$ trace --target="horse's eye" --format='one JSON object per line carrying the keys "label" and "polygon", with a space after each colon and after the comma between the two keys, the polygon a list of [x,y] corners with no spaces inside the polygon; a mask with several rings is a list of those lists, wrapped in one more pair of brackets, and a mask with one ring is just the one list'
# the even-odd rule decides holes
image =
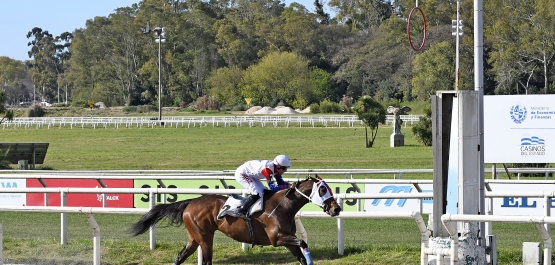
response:
{"label": "horse's eye", "polygon": [[319,196],[321,197],[325,195],[327,191],[327,188],[323,186],[322,185],[319,189]]}

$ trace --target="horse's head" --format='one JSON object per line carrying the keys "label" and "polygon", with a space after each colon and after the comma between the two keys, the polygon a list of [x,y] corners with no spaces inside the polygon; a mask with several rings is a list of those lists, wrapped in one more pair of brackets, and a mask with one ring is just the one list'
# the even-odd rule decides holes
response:
{"label": "horse's head", "polygon": [[339,215],[340,211],[342,211],[341,207],[339,206],[334,197],[331,189],[326,182],[316,175],[316,178],[308,177],[305,181],[299,182],[295,185],[295,189],[301,194],[307,198],[313,203],[319,206],[328,214],[333,217]]}

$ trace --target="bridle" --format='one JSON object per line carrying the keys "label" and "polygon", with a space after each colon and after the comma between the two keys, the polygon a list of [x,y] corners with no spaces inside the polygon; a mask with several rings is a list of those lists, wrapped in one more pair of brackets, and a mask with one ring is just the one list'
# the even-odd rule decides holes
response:
{"label": "bridle", "polygon": [[[318,181],[313,183],[313,187],[310,195],[308,196],[298,189],[299,182],[296,184],[294,188],[296,192],[297,192],[306,198],[311,202],[316,205],[322,208],[324,212],[328,212],[332,207],[324,203],[328,199],[334,197],[330,187],[321,178],[317,177],[316,180]],[[268,217],[271,217],[287,196],[287,195],[293,188],[287,190],[285,195],[275,208],[271,212]],[[323,185],[327,189],[326,193],[322,196],[319,195],[319,188]]]}
{"label": "bridle", "polygon": [[[330,206],[325,204],[324,202],[330,198],[334,196],[329,186],[322,179],[318,178],[317,177],[318,182],[314,182],[312,190],[310,195],[308,196],[301,191],[295,185],[295,191],[297,192],[306,198],[311,202],[316,205],[320,207],[325,211],[329,211],[331,207]],[[319,194],[319,190],[321,186],[324,186],[327,190],[325,194],[321,196]]]}

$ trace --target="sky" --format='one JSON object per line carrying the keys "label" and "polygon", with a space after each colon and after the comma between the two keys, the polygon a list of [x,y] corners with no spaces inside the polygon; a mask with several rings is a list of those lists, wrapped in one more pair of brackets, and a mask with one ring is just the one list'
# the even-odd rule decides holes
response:
{"label": "sky", "polygon": [[[58,36],[64,32],[72,32],[76,29],[85,27],[86,21],[97,16],[107,16],[120,7],[130,6],[134,3],[139,3],[141,0],[28,0],[24,1],[6,0],[0,1],[0,29],[3,39],[0,43],[0,56],[6,56],[20,61],[29,60],[28,54],[29,48],[27,45],[30,40],[26,36],[35,26],[47,31],[54,36]],[[314,12],[313,0],[285,0],[287,6],[293,2],[297,2],[306,7],[309,11]]]}

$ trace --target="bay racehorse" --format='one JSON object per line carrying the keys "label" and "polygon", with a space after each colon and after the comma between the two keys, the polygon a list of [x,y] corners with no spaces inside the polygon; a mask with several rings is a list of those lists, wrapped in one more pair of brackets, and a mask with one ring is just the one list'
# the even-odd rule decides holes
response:
{"label": "bay racehorse", "polygon": [[254,235],[251,239],[248,227],[247,220],[229,215],[218,221],[217,215],[228,197],[217,195],[205,195],[192,199],[184,200],[169,204],[160,204],[155,206],[138,221],[131,229],[134,236],[144,233],[152,226],[162,219],[167,219],[170,225],[177,225],[184,224],[188,234],[188,242],[175,259],[174,264],[178,265],[185,261],[200,246],[202,250],[203,264],[212,265],[214,233],[218,230],[236,241],[251,243],[255,245],[261,245],[284,246],[294,255],[302,265],[313,264],[307,243],[295,236],[296,230],[294,216],[302,207],[310,201],[319,206],[331,217],[339,215],[341,208],[334,199],[332,192],[328,185],[319,177],[314,178],[309,176],[304,180],[295,183],[288,189],[275,192],[265,190],[263,198],[263,210],[255,213],[250,218]]}

